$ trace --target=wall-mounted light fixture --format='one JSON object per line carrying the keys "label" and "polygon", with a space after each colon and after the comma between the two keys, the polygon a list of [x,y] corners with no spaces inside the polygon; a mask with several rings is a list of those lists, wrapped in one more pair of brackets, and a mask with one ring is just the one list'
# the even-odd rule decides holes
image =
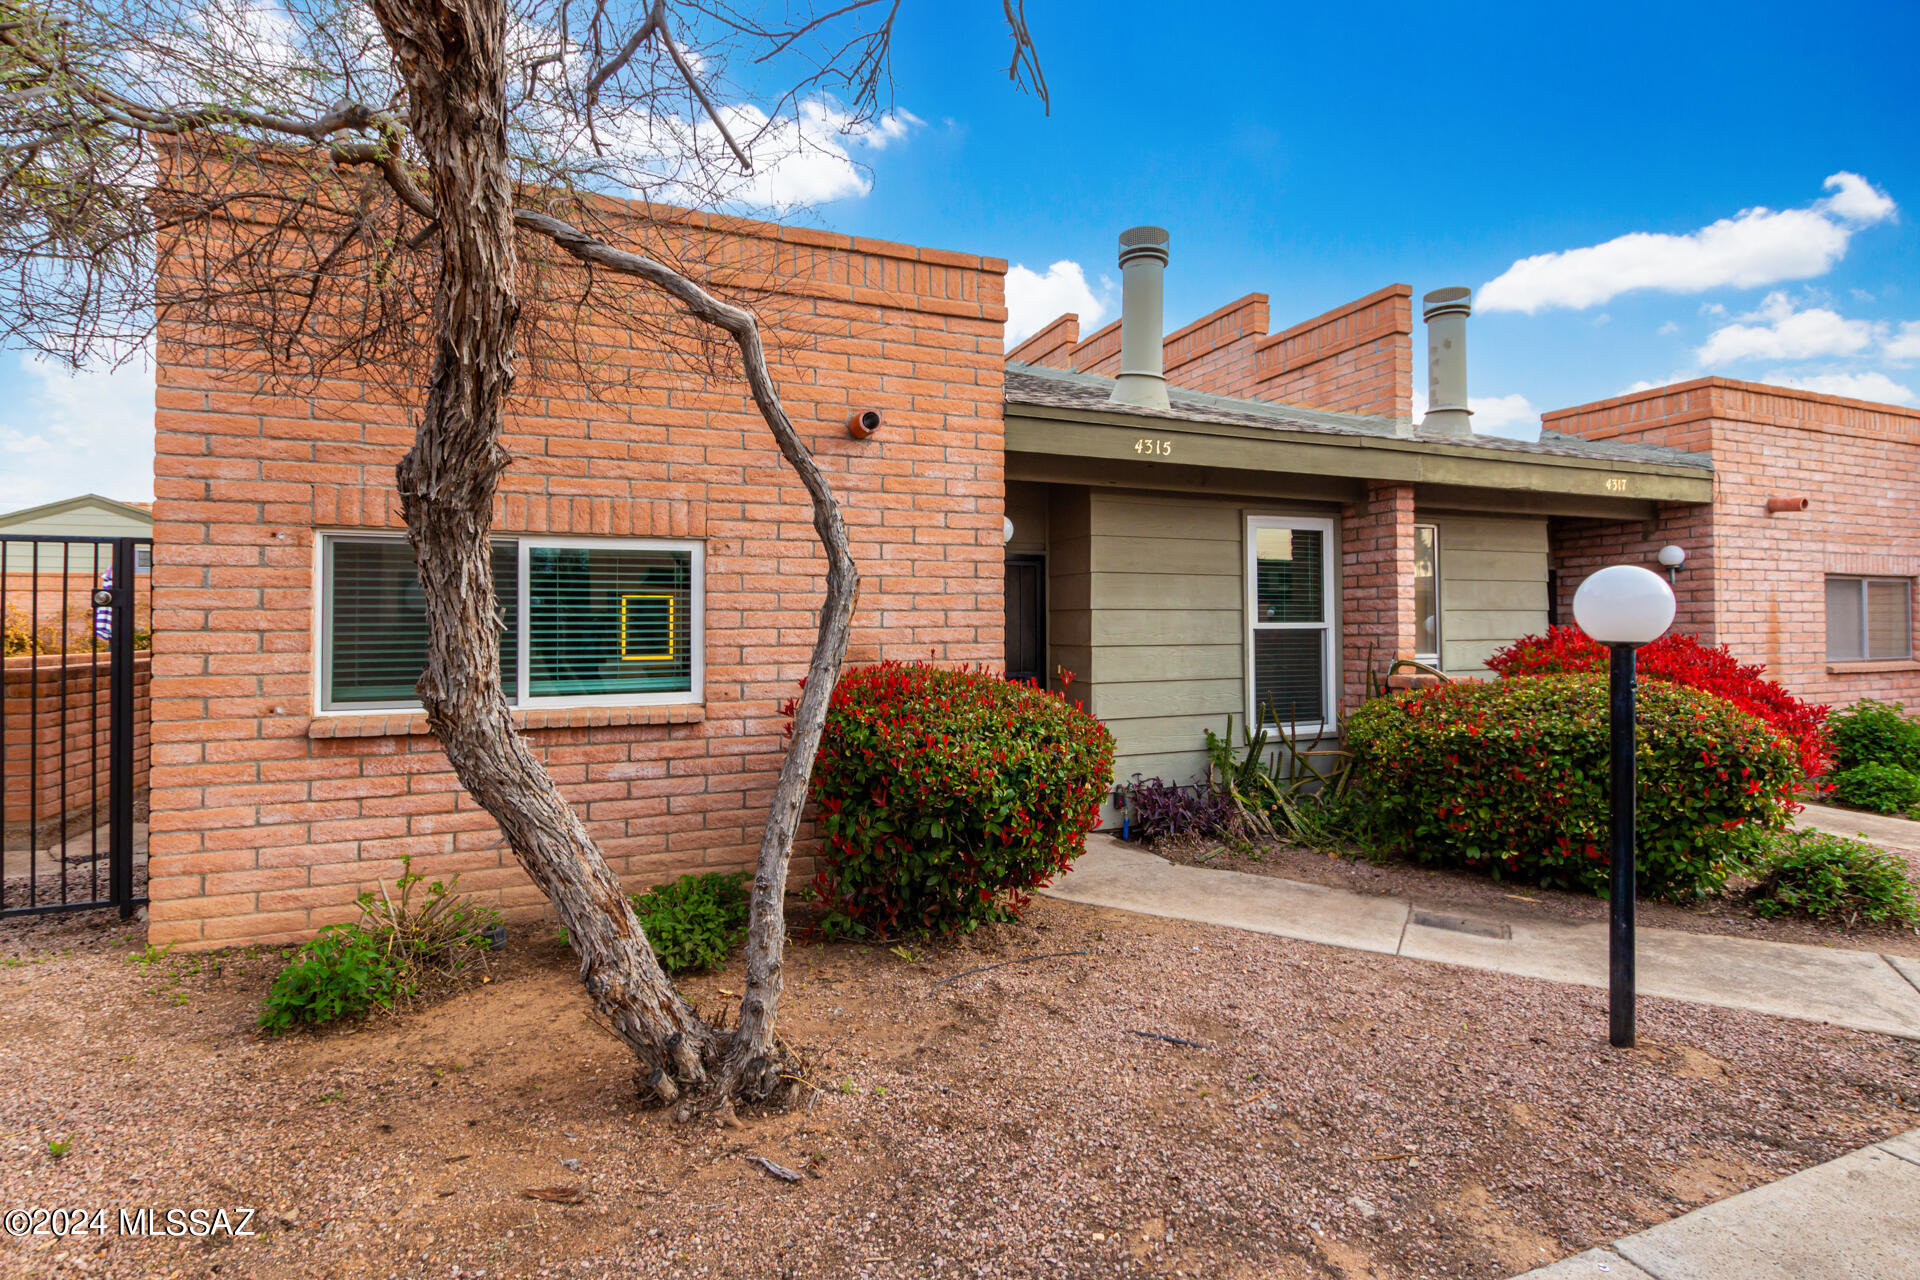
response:
{"label": "wall-mounted light fixture", "polygon": [[1010,517],[1003,516],[1003,545],[1010,543],[1014,535],[1015,529],[1014,523]]}
{"label": "wall-mounted light fixture", "polygon": [[1667,570],[1670,582],[1677,579],[1677,574],[1683,566],[1686,559],[1686,551],[1678,545],[1670,544],[1661,548],[1657,554],[1657,560]]}

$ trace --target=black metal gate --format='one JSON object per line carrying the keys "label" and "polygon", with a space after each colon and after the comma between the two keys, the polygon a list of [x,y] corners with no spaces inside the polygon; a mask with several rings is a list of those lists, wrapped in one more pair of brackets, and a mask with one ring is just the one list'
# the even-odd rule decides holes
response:
{"label": "black metal gate", "polygon": [[145,810],[151,627],[151,539],[0,536],[0,615],[5,641],[0,697],[0,917],[116,906],[124,919],[146,901]]}

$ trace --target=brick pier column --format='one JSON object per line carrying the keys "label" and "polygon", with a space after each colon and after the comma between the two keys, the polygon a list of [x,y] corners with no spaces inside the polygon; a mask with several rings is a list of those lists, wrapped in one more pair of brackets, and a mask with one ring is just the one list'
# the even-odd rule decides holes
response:
{"label": "brick pier column", "polygon": [[1370,672],[1382,676],[1391,660],[1415,654],[1414,567],[1414,490],[1411,484],[1370,480],[1364,498],[1344,506],[1341,523],[1342,575],[1341,695],[1339,713],[1342,720],[1365,700]]}

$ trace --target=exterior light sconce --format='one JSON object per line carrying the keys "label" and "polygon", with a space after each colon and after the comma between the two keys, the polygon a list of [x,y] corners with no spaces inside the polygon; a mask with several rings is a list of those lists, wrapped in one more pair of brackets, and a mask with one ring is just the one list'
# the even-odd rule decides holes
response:
{"label": "exterior light sconce", "polygon": [[1003,516],[1003,525],[1002,529],[1003,537],[1003,546],[1010,543],[1014,535],[1015,529],[1014,523],[1010,517]]}
{"label": "exterior light sconce", "polygon": [[856,410],[848,419],[846,425],[847,432],[850,437],[857,440],[864,440],[875,434],[882,427],[882,419],[880,413],[874,410]]}
{"label": "exterior light sconce", "polygon": [[1767,499],[1766,508],[1769,514],[1775,514],[1805,511],[1810,506],[1810,500],[1803,496],[1780,496]]}
{"label": "exterior light sconce", "polygon": [[1609,1040],[1614,1047],[1631,1047],[1635,1042],[1635,924],[1636,870],[1635,827],[1636,798],[1635,727],[1636,649],[1664,635],[1675,617],[1675,599],[1667,582],[1645,567],[1618,564],[1601,569],[1582,582],[1573,599],[1575,621],[1593,639],[1610,646],[1609,680],[1611,859],[1609,950]]}
{"label": "exterior light sconce", "polygon": [[1677,574],[1683,568],[1686,558],[1686,551],[1678,545],[1670,544],[1661,548],[1657,554],[1657,560],[1666,570],[1670,582],[1677,580]]}

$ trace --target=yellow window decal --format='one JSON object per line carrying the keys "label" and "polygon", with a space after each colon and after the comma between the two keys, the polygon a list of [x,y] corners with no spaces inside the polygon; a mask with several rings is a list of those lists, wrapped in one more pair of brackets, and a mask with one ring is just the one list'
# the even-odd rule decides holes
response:
{"label": "yellow window decal", "polygon": [[[621,597],[620,651],[621,661],[646,662],[669,662],[676,659],[676,598],[670,594],[626,594]],[[648,649],[648,640],[658,642],[664,637],[664,652]],[[659,609],[664,606],[664,632],[658,628]],[[641,608],[635,617],[635,602],[654,602]]]}

